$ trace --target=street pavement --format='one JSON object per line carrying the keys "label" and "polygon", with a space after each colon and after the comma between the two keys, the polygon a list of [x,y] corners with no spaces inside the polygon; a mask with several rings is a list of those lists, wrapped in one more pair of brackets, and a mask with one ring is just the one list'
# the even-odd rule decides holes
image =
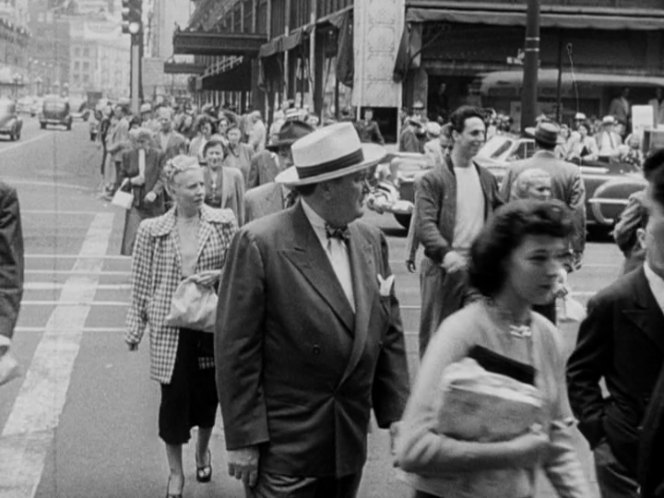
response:
{"label": "street pavement", "polygon": [[[123,341],[124,320],[129,296],[130,258],[118,256],[124,214],[98,195],[100,151],[89,141],[87,123],[75,122],[73,130],[40,130],[35,120],[27,117],[21,142],[0,142],[0,177],[17,187],[21,203],[26,250],[26,285],[23,305],[15,336],[14,351],[24,368],[24,376],[0,388],[0,498],[152,497],[164,495],[168,472],[163,446],[157,435],[158,385],[148,378],[147,336],[136,354],[128,352]],[[417,371],[417,327],[419,316],[419,277],[405,270],[405,231],[388,215],[367,214],[364,219],[385,229],[390,245],[392,269],[397,278],[397,290],[401,305],[412,379]],[[374,426],[369,437],[369,456],[360,493],[361,498],[404,498],[411,495],[409,488],[395,478],[387,434]],[[589,243],[583,269],[569,278],[576,297],[584,303],[594,292],[611,282],[620,271],[621,255],[611,243]],[[242,497],[241,487],[226,474],[223,434],[220,419],[212,439],[213,477],[211,484],[196,484],[193,445],[185,447],[186,497]],[[560,331],[568,351],[573,347],[577,326],[565,323]],[[591,460],[585,443],[579,438],[577,444],[588,474],[592,479]],[[546,484],[537,496],[555,496]]]}

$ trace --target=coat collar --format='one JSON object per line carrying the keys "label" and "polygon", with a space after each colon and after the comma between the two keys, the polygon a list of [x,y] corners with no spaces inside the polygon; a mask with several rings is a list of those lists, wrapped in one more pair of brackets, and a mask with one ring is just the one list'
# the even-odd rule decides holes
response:
{"label": "coat collar", "polygon": [[[155,223],[151,226],[151,234],[156,237],[159,237],[167,235],[172,232],[176,225],[175,206],[166,213],[160,217],[155,219]],[[230,210],[218,209],[214,209],[204,204],[201,208],[201,221],[207,224],[232,223],[233,214]]]}

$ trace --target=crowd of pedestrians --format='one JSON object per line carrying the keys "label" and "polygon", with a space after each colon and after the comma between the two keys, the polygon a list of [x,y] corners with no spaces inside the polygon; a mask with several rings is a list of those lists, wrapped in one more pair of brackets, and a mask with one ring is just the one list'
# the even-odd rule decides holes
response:
{"label": "crowd of pedestrians", "polygon": [[[395,462],[418,497],[487,496],[477,485],[491,475],[495,496],[535,497],[537,475],[541,469],[561,497],[590,497],[589,484],[571,440],[575,420],[594,452],[597,480],[603,497],[663,498],[664,494],[664,338],[664,150],[652,152],[642,164],[647,188],[631,199],[615,230],[616,239],[630,259],[623,276],[590,300],[575,349],[567,363],[560,342],[554,299],[564,294],[565,273],[581,267],[585,241],[584,188],[578,165],[556,154],[565,130],[545,119],[530,131],[537,148],[534,157],[511,165],[501,183],[473,160],[487,137],[486,114],[468,105],[454,111],[443,129],[428,126],[429,140],[441,140],[440,159],[415,184],[415,209],[408,237],[424,248],[421,275],[420,369],[411,391],[402,324],[386,238],[379,229],[359,220],[373,169],[386,155],[369,113],[360,126],[345,122],[323,126],[288,116],[268,130],[256,111],[234,121],[226,113],[179,116],[171,107],[143,108],[139,119],[131,118],[118,106],[103,138],[103,174],[112,179],[108,193],[128,188],[135,196],[126,216],[121,252],[132,255],[132,290],[125,341],[133,352],[148,333],[151,377],[162,386],[157,422],[169,466],[167,497],[181,497],[185,483],[182,449],[198,426],[195,453],[196,481],[210,482],[214,468],[210,440],[219,404],[222,412],[229,474],[243,481],[247,498],[275,497],[350,498],[356,496],[366,458],[371,415],[392,437]],[[468,358],[537,392],[536,424],[511,437],[467,439],[440,429],[441,383],[449,368]],[[9,350],[22,290],[23,256],[20,219],[15,191],[0,183],[0,318],[0,384]],[[174,325],[172,314],[177,299],[196,313],[214,313],[214,326],[201,327],[199,318]],[[203,291],[188,302],[179,291],[189,281]],[[204,305],[203,296],[216,296],[216,306]],[[607,128],[601,146],[615,139]],[[527,417],[522,408],[511,415]]]}

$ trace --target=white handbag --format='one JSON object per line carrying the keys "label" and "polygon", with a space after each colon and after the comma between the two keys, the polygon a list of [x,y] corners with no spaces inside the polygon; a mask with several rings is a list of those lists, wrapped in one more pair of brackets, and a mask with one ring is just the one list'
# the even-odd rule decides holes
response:
{"label": "white handbag", "polygon": [[170,311],[166,319],[167,325],[182,328],[186,328],[206,332],[213,333],[215,328],[217,304],[218,299],[213,287],[201,285],[189,277],[181,282],[178,286],[172,298]]}
{"label": "white handbag", "polygon": [[134,197],[133,193],[124,191],[119,188],[115,193],[112,199],[111,204],[121,207],[124,209],[128,210],[132,207],[133,203]]}

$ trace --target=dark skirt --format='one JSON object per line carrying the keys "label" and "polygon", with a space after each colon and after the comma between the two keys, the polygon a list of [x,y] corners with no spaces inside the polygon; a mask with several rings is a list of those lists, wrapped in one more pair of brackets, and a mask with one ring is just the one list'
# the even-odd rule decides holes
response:
{"label": "dark skirt", "polygon": [[215,368],[200,369],[199,364],[199,357],[211,358],[213,350],[213,334],[186,329],[180,329],[177,353],[173,372],[170,384],[161,384],[161,402],[159,412],[159,435],[167,444],[176,445],[184,444],[189,441],[191,428],[195,426],[202,428],[212,428],[215,422],[218,400],[215,381]]}

